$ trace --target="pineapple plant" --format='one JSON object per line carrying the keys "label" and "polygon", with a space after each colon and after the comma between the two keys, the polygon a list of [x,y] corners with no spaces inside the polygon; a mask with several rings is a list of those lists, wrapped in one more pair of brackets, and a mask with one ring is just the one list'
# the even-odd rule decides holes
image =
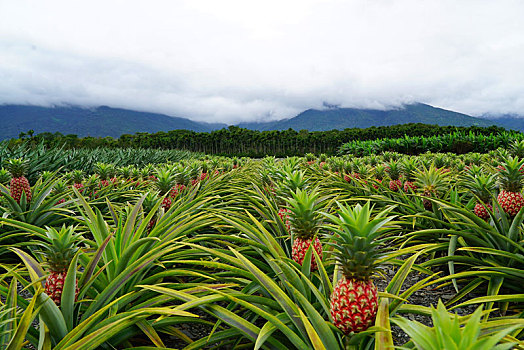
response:
{"label": "pineapple plant", "polygon": [[111,184],[109,180],[109,179],[113,173],[114,169],[113,165],[99,162],[95,164],[94,171],[98,176],[100,183],[100,187],[106,187],[110,185]]}
{"label": "pineapple plant", "polygon": [[84,179],[84,174],[82,170],[73,170],[71,174],[71,178],[73,183],[73,187],[77,189],[82,194],[85,188],[84,187],[83,181]]}
{"label": "pineapple plant", "polygon": [[[305,190],[296,189],[296,192],[292,192],[290,198],[285,199],[288,204],[289,212],[288,212],[290,227],[294,239],[292,247],[292,259],[302,266],[307,251],[312,244],[319,257],[322,258],[322,245],[319,239],[318,234],[320,230],[322,217],[319,210],[321,207],[323,200],[320,196],[319,192],[313,191],[309,192]],[[311,257],[311,271],[317,270],[317,264],[314,254]]]}
{"label": "pineapple plant", "polygon": [[512,217],[516,215],[524,205],[524,198],[521,192],[522,192],[524,177],[521,170],[524,164],[524,159],[520,159],[517,157],[508,156],[502,163],[498,169],[498,179],[500,190],[497,200],[503,210]]}
{"label": "pineapple plant", "polygon": [[374,181],[372,184],[372,185],[374,189],[378,189],[379,187],[382,183],[384,176],[385,178],[385,173],[386,169],[384,165],[379,164],[375,166],[372,172],[373,173]]}
{"label": "pineapple plant", "polygon": [[0,182],[2,185],[6,185],[9,184],[10,180],[11,180],[11,176],[8,170],[3,168],[1,168],[0,171]]}
{"label": "pineapple plant", "polygon": [[449,172],[445,171],[445,168],[437,168],[432,164],[429,169],[424,166],[419,170],[415,174],[415,184],[422,192],[423,201],[423,205],[426,210],[432,210],[432,202],[428,198],[432,197],[438,199],[442,192],[446,191],[449,187]]}
{"label": "pineapple plant", "polygon": [[325,154],[321,154],[319,157],[319,167],[322,168],[325,166],[327,159],[327,155]]}
{"label": "pineapple plant", "polygon": [[206,180],[209,176],[208,174],[209,170],[209,166],[207,162],[202,162],[201,167],[200,181],[202,181]]}
{"label": "pineapple plant", "polygon": [[177,182],[171,187],[170,192],[170,197],[174,198],[187,188],[188,185],[190,181],[188,173],[184,169],[180,169],[175,176],[175,180]]}
{"label": "pineapple plant", "polygon": [[[80,248],[79,246],[83,240],[80,234],[75,231],[75,226],[63,226],[59,231],[54,228],[48,227],[45,232],[47,239],[42,245],[39,252],[44,258],[47,269],[48,275],[45,282],[45,293],[54,301],[56,305],[60,305],[65,280],[68,268],[73,258]],[[75,294],[78,295],[78,287]]]}
{"label": "pineapple plant", "polygon": [[156,175],[155,186],[158,191],[160,196],[165,196],[162,203],[162,207],[167,211],[171,207],[172,199],[172,195],[167,195],[171,190],[175,184],[175,177],[173,173],[172,173],[170,169],[158,169]]}
{"label": "pineapple plant", "polygon": [[[143,209],[144,213],[144,216],[147,216],[150,212],[157,204],[160,199],[159,198],[158,194],[154,192],[148,192],[142,204]],[[147,226],[147,231],[150,232],[154,227],[156,225],[158,213],[156,213],[148,223]]]}
{"label": "pineapple plant", "polygon": [[24,176],[27,170],[28,165],[27,161],[20,158],[15,158],[7,160],[7,167],[11,175],[10,188],[10,193],[12,198],[19,204],[22,197],[22,193],[25,193],[25,195],[27,202],[30,202],[32,198],[31,188],[28,179]]}
{"label": "pineapple plant", "polygon": [[390,179],[389,186],[390,190],[395,191],[399,191],[402,187],[402,182],[400,179],[400,169],[398,161],[394,160],[393,160],[388,163],[386,170],[389,175]]}
{"label": "pineapple plant", "polygon": [[479,173],[474,175],[468,174],[466,175],[463,181],[463,186],[469,190],[477,199],[476,203],[473,210],[475,215],[485,220],[488,220],[490,216],[488,210],[491,211],[492,207],[490,203],[495,188],[496,176],[495,174],[489,174]]}
{"label": "pineapple plant", "polygon": [[[63,181],[57,181],[53,189],[54,196],[55,195],[63,195],[67,190],[67,186],[65,182]],[[62,197],[57,200],[56,205],[64,203],[66,201],[66,197]]]}
{"label": "pineapple plant", "polygon": [[524,158],[524,140],[516,140],[510,145],[509,150],[510,154],[515,157]]}
{"label": "pineapple plant", "polygon": [[400,166],[402,174],[405,180],[404,184],[404,188],[403,188],[405,192],[409,192],[411,190],[415,191],[417,187],[414,182],[414,173],[417,169],[417,165],[414,159],[412,158],[404,158],[401,162]]}
{"label": "pineapple plant", "polygon": [[306,153],[305,155],[306,161],[308,165],[311,165],[315,163],[316,157],[313,153]]}
{"label": "pineapple plant", "polygon": [[387,215],[391,209],[386,209],[371,218],[373,209],[368,202],[363,207],[359,204],[352,208],[338,203],[339,208],[335,214],[324,214],[333,224],[333,234],[330,238],[330,244],[333,248],[333,255],[343,274],[334,287],[330,303],[330,313],[334,324],[346,335],[364,331],[374,323],[378,308],[378,291],[372,279],[380,269],[378,262],[388,254],[383,245],[383,235],[395,227],[391,225],[387,225],[394,217]]}

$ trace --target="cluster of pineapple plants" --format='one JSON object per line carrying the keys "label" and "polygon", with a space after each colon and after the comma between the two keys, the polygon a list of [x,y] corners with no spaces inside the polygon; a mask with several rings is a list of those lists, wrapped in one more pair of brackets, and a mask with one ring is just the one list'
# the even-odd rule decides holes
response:
{"label": "cluster of pineapple plants", "polygon": [[[524,347],[522,307],[524,206],[521,144],[504,151],[464,155],[427,153],[416,156],[387,152],[362,157],[314,155],[303,157],[251,159],[202,156],[151,163],[126,161],[118,164],[98,159],[87,168],[70,164],[57,172],[39,170],[37,177],[28,159],[11,158],[1,171],[0,266],[0,341],[13,347],[30,343],[32,348],[198,348],[354,349],[387,348],[427,348],[427,338],[435,349],[447,347],[443,334],[449,330],[458,349],[467,344],[497,348]],[[434,291],[444,287],[454,296],[444,305],[435,297],[431,306],[411,305],[411,296],[421,290]],[[452,312],[467,305],[478,306],[477,312],[454,317]],[[402,344],[390,324],[399,325],[410,337]],[[422,325],[409,319],[415,313],[433,320],[433,325]],[[187,331],[193,324],[208,330],[205,336]],[[18,295],[15,286],[19,282],[31,296]],[[196,317],[196,308],[207,317]],[[414,283],[408,279],[421,275]],[[26,322],[35,319],[39,326]]]}

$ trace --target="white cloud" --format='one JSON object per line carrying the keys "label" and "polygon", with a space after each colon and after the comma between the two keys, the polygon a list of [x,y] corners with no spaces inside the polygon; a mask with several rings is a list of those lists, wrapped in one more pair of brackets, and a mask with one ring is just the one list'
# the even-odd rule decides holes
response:
{"label": "white cloud", "polygon": [[419,101],[469,114],[524,113],[524,20],[524,2],[476,0],[450,1],[386,0],[322,1],[242,1],[238,0],[208,1],[18,1],[0,2],[0,103],[107,105],[163,113],[205,121],[232,122],[290,117],[307,108],[320,108],[324,101],[346,107],[388,108],[406,102]]}

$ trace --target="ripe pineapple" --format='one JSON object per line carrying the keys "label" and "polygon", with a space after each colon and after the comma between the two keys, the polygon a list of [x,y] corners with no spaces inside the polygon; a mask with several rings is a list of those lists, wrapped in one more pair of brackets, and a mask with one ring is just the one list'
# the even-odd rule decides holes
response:
{"label": "ripe pineapple", "polygon": [[171,195],[165,195],[169,193],[173,187],[175,183],[175,177],[173,173],[172,173],[170,169],[158,169],[156,175],[155,185],[161,196],[165,196],[162,203],[162,207],[167,211],[171,206],[172,200]]}
{"label": "ripe pineapple", "polygon": [[446,191],[449,187],[449,172],[445,171],[445,168],[437,168],[432,164],[429,169],[424,166],[419,170],[415,174],[415,185],[422,190],[423,202],[424,207],[427,211],[432,209],[432,202],[426,198],[433,197],[438,198],[442,192]]}
{"label": "ripe pineapple", "polygon": [[388,163],[386,170],[388,172],[390,179],[389,186],[390,190],[395,191],[399,191],[402,187],[402,182],[400,179],[400,170],[398,161],[393,160]]}
{"label": "ripe pineapple", "polygon": [[[294,236],[294,241],[292,247],[292,254],[293,260],[302,265],[305,255],[311,244],[321,259],[322,257],[322,245],[318,237],[320,228],[320,223],[322,218],[319,211],[323,200],[318,192],[315,191],[309,192],[298,189],[291,193],[291,198],[285,199],[288,204],[290,212],[288,212],[291,231]],[[313,254],[311,260],[311,271],[317,270],[317,263]]]}
{"label": "ripe pineapple", "polygon": [[503,210],[511,216],[515,216],[524,205],[524,199],[521,192],[523,186],[524,176],[520,170],[524,164],[524,159],[520,159],[517,157],[508,156],[498,169],[498,179],[501,190],[497,198],[497,200]]}
{"label": "ripe pineapple", "polygon": [[331,297],[331,316],[336,327],[346,334],[363,331],[370,327],[374,322],[378,308],[377,287],[373,284],[372,276],[380,269],[377,260],[384,257],[387,253],[383,246],[383,234],[394,227],[385,225],[394,218],[387,216],[389,209],[383,211],[371,218],[372,208],[368,202],[362,207],[359,203],[353,208],[339,204],[337,215],[325,214],[335,226],[333,227],[334,233],[329,244],[333,247],[333,252],[336,261],[341,268],[342,276],[334,287]]}
{"label": "ripe pineapple", "polygon": [[[74,256],[80,248],[79,245],[82,241],[81,235],[75,232],[75,226],[64,226],[58,231],[54,228],[48,227],[46,231],[47,241],[42,244],[41,253],[45,259],[49,274],[45,283],[45,293],[58,305],[60,305],[63,288],[68,268]],[[78,294],[78,288],[75,293]]]}
{"label": "ripe pineapple", "polygon": [[23,193],[24,191],[26,198],[27,202],[30,202],[32,198],[31,188],[28,179],[24,175],[27,170],[28,165],[27,161],[20,158],[13,159],[9,159],[7,162],[7,167],[10,173],[11,173],[10,190],[11,197],[17,201],[19,204]]}

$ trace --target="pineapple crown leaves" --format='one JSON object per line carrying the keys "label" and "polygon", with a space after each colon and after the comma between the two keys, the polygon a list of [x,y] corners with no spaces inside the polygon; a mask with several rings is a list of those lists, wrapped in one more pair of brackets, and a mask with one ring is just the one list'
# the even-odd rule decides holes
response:
{"label": "pineapple crown leaves", "polygon": [[510,152],[512,156],[516,156],[520,158],[524,158],[524,140],[516,140],[510,145],[509,149],[509,153]]}
{"label": "pineapple crown leaves", "polygon": [[142,203],[142,205],[144,212],[148,213],[156,206],[159,201],[162,199],[158,197],[158,193],[154,191],[152,192],[148,192],[144,199]]}
{"label": "pineapple crown leaves", "polygon": [[287,170],[281,174],[280,181],[279,193],[281,197],[288,198],[299,189],[302,191],[306,190],[308,186],[308,183],[303,170]]}
{"label": "pineapple crown leaves", "polygon": [[76,226],[67,226],[63,225],[58,231],[56,228],[46,226],[45,236],[46,235],[45,241],[41,243],[42,248],[40,250],[41,254],[45,257],[47,263],[52,271],[62,271],[66,270],[74,256],[80,248],[79,246],[84,240],[82,236],[79,232],[76,232]]}
{"label": "pineapple crown leaves", "polygon": [[94,172],[99,176],[100,180],[107,180],[110,178],[114,171],[114,166],[111,164],[107,164],[99,162],[97,162],[94,167]]}
{"label": "pineapple crown leaves", "polygon": [[117,168],[117,173],[124,178],[130,178],[133,170],[133,166],[125,166]]}
{"label": "pineapple crown leaves", "polygon": [[490,200],[493,195],[495,189],[496,181],[496,174],[491,174],[479,173],[476,175],[466,175],[461,182],[464,187],[472,192],[471,193],[483,202],[486,203]]}
{"label": "pineapple crown leaves", "polygon": [[384,165],[378,164],[378,166],[377,164],[373,170],[373,174],[374,176],[377,180],[381,180],[384,178],[385,174],[385,169],[386,169]]}
{"label": "pineapple crown leaves", "polygon": [[25,160],[22,158],[11,158],[13,159],[8,159],[6,162],[6,166],[10,173],[13,178],[16,178],[24,176],[28,169],[29,164],[27,160]]}
{"label": "pineapple crown leaves", "polygon": [[498,172],[498,181],[501,189],[510,192],[520,192],[523,186],[524,182],[524,159],[520,159],[517,157],[507,156],[509,157],[505,158],[497,168]]}
{"label": "pineapple crown leaves", "polygon": [[80,170],[76,169],[78,170],[73,170],[71,173],[71,178],[74,184],[81,184],[84,178],[84,172],[81,170]]}
{"label": "pineapple crown leaves", "polygon": [[288,205],[290,211],[289,216],[290,223],[294,234],[299,238],[306,239],[311,238],[318,233],[321,228],[320,222],[323,218],[320,211],[323,207],[327,197],[321,197],[319,192],[315,190],[309,191],[298,189],[294,192],[291,192],[291,198],[284,198]]}
{"label": "pineapple crown leaves", "polygon": [[391,160],[387,165],[386,170],[391,180],[398,180],[400,176],[400,169],[398,161],[394,160]]}
{"label": "pineapple crown leaves", "polygon": [[0,171],[0,183],[3,184],[8,184],[11,179],[11,177],[10,173],[7,169],[1,168]]}
{"label": "pineapple crown leaves", "polygon": [[169,192],[174,185],[176,181],[176,177],[174,173],[169,169],[158,169],[157,168],[155,185],[161,195],[164,195]]}
{"label": "pineapple crown leaves", "polygon": [[416,162],[414,159],[410,158],[404,158],[401,160],[400,167],[401,171],[406,179],[408,181],[412,181],[414,177],[414,173],[415,173],[418,167]]}
{"label": "pineapple crown leaves", "polygon": [[53,192],[56,194],[58,194],[66,192],[68,187],[67,186],[66,182],[62,180],[58,180],[60,181],[56,181],[55,185],[53,189]]}
{"label": "pineapple crown leaves", "polygon": [[347,205],[343,205],[337,202],[338,208],[335,215],[327,213],[322,214],[334,224],[330,226],[334,233],[330,238],[329,244],[334,248],[333,254],[337,263],[342,267],[343,274],[348,278],[353,278],[365,280],[369,278],[375,272],[379,270],[379,260],[389,253],[383,249],[384,234],[395,229],[396,225],[386,225],[396,216],[387,216],[394,207],[393,205],[378,213],[372,218],[373,209],[368,201],[364,206],[358,204],[352,208]]}
{"label": "pineapple crown leaves", "polygon": [[513,348],[516,343],[507,343],[501,344],[502,339],[516,329],[521,328],[519,325],[513,325],[501,330],[497,329],[493,331],[488,330],[489,325],[481,322],[482,312],[482,306],[478,307],[465,323],[461,321],[459,315],[450,315],[443,303],[439,300],[437,308],[431,306],[431,314],[434,327],[429,327],[416,321],[412,321],[405,318],[395,318],[391,320],[410,336],[411,340],[418,349],[430,350],[445,349],[470,349],[474,350],[489,349],[496,349],[500,350]]}
{"label": "pineapple crown leaves", "polygon": [[438,196],[439,193],[445,191],[449,189],[450,175],[445,169],[441,168],[437,168],[432,164],[428,169],[425,165],[415,173],[415,183],[424,193],[424,194],[429,196],[432,195]]}

